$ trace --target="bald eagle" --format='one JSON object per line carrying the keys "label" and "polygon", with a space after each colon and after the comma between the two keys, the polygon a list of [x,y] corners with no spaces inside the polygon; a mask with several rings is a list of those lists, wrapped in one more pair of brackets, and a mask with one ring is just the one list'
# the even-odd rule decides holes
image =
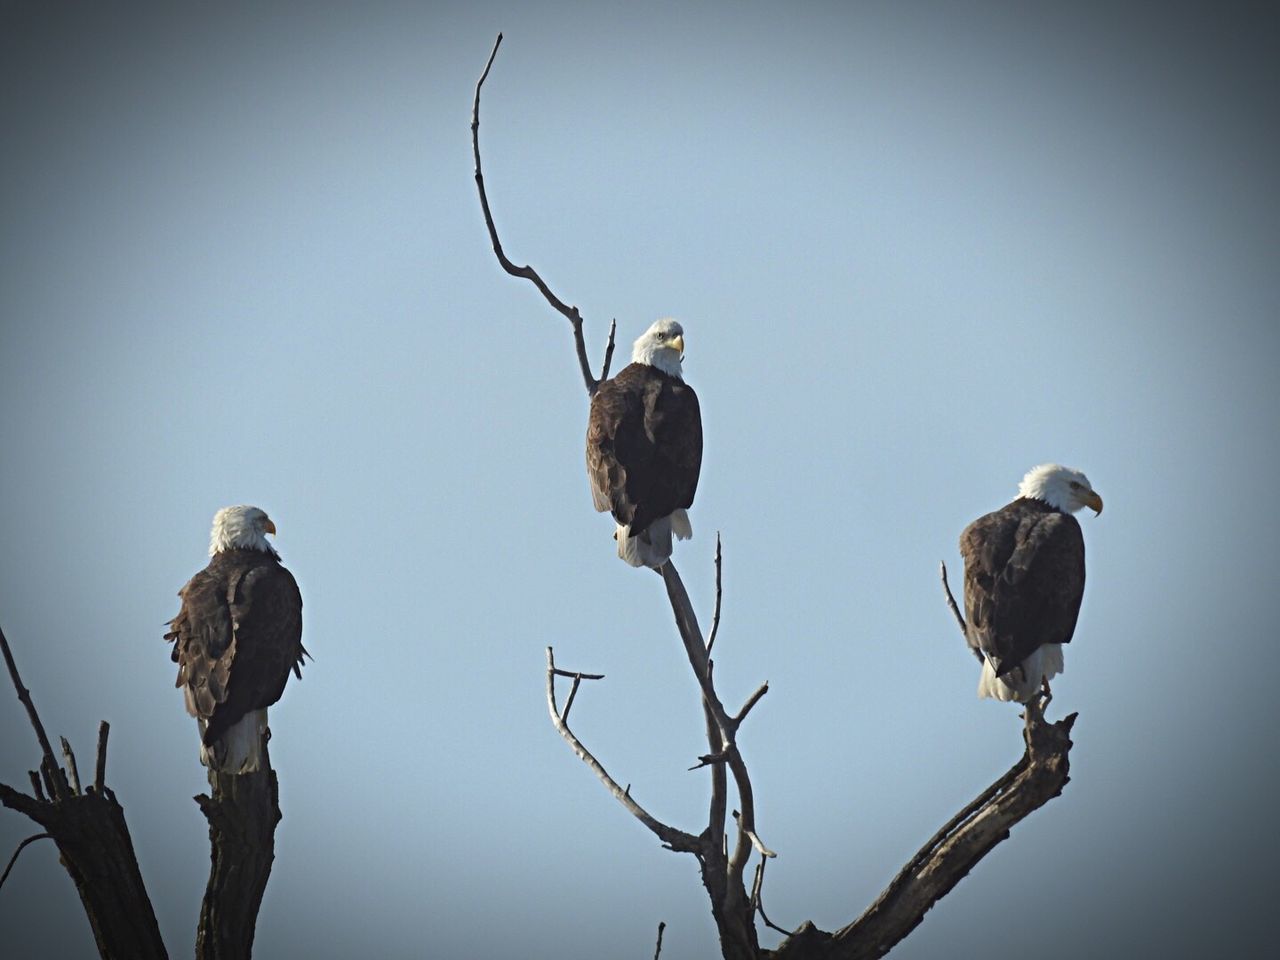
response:
{"label": "bald eagle", "polygon": [[964,562],[964,593],[968,644],[983,662],[978,689],[979,696],[1026,703],[1042,689],[1048,693],[1048,681],[1063,670],[1063,645],[1071,641],[1082,600],[1085,580],[1085,548],[1080,526],[1072,514],[1086,505],[1100,515],[1104,504],[1083,473],[1055,464],[1045,464],[1028,471],[1019,487],[1019,498],[971,523],[961,534],[960,549]]}
{"label": "bald eagle", "polygon": [[699,403],[695,391],[683,382],[681,364],[684,349],[683,328],[673,319],[659,319],[634,343],[632,362],[611,379],[600,384],[591,402],[586,445],[586,462],[596,511],[610,511],[616,523],[617,554],[630,565],[660,569],[672,555],[672,534],[682,540],[693,535],[687,512],[693,501],[699,477],[702,454],[702,432]]}
{"label": "bald eagle", "polygon": [[178,664],[176,686],[183,690],[187,711],[197,719],[201,735],[200,761],[211,769],[234,774],[254,772],[260,768],[262,739],[267,727],[267,707],[279,701],[291,670],[300,678],[304,649],[301,642],[301,596],[295,581],[265,537],[277,530],[265,512],[255,506],[239,505],[220,509],[214,517],[210,545],[211,561],[178,592],[183,604],[164,639],[173,642],[172,660]]}

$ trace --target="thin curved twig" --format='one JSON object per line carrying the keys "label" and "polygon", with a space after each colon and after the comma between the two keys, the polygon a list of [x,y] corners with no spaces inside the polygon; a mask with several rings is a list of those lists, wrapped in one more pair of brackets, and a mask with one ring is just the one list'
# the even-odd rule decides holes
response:
{"label": "thin curved twig", "polygon": [[[686,852],[695,852],[701,849],[698,838],[662,822],[653,816],[631,797],[629,789],[619,785],[569,728],[561,711],[557,708],[554,681],[556,675],[563,672],[555,667],[553,647],[547,646],[546,696],[549,712],[554,726],[575,753],[592,770],[605,786],[626,809],[660,839],[671,850]],[[588,676],[584,674],[571,674],[576,680]]]}
{"label": "thin curved twig", "polygon": [[484,183],[478,137],[481,89],[495,60],[503,35],[499,33],[483,72],[476,85],[471,125],[476,182],[484,217],[494,252],[502,268],[510,275],[528,280],[534,284],[547,302],[570,322],[574,335],[576,351],[584,382],[589,395],[594,395],[600,383],[607,378],[614,347],[616,320],[611,325],[602,373],[599,379],[592,376],[584,340],[582,318],[577,306],[570,306],[553,293],[541,276],[530,265],[518,266],[508,258],[504,251],[496,229]]}
{"label": "thin curved twig", "polygon": [[[964,618],[953,595],[949,584],[945,562],[940,562],[940,575],[946,601],[956,621],[963,636],[967,639],[967,626]],[[971,651],[980,664],[984,662],[984,658],[980,650],[970,646]]]}
{"label": "thin curved twig", "polygon": [[940,562],[940,576],[945,595],[946,601],[957,623],[962,634],[967,637],[967,626],[949,585],[947,570],[945,562]]}
{"label": "thin curved twig", "polygon": [[21,852],[30,844],[41,839],[53,839],[52,833],[42,832],[31,836],[21,841],[15,850],[3,872],[0,876],[0,887],[1,889],[9,876]]}
{"label": "thin curved twig", "polygon": [[767,858],[762,858],[759,862],[756,869],[751,896],[752,907],[760,916],[767,927],[790,937],[795,935],[796,931],[788,930],[777,925],[768,918],[763,906],[762,891],[765,869],[767,862]]}

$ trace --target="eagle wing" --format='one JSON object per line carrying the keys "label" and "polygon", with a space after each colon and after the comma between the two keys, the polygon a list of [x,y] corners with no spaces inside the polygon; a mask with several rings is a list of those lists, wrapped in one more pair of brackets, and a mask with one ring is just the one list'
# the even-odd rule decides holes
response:
{"label": "eagle wing", "polygon": [[969,645],[989,660],[998,677],[1009,672],[1044,643],[1068,643],[1074,632],[1085,585],[1084,540],[1078,523],[1072,516],[1055,511],[1024,511],[1007,508],[977,520],[963,531],[960,547],[965,563],[965,601]]}
{"label": "eagle wing", "polygon": [[639,534],[655,520],[692,505],[698,481],[702,455],[702,432],[699,403],[695,391],[678,379],[639,364],[631,364],[613,379],[601,384],[592,400],[588,428],[586,457],[594,504],[598,511],[610,511],[617,522],[630,527],[632,534]]}
{"label": "eagle wing", "polygon": [[249,712],[278,702],[291,670],[299,676],[304,650],[301,643],[301,596],[292,574],[268,555],[245,562],[217,562],[227,555],[220,555],[181,589],[182,606],[165,639],[175,642],[171,658],[180,665],[175,686],[183,688],[188,712],[206,722],[203,738],[206,745],[214,743],[222,733]]}

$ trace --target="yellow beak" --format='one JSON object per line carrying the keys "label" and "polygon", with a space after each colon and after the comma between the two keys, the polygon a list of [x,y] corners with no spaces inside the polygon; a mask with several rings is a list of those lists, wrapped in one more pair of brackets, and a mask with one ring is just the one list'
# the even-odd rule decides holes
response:
{"label": "yellow beak", "polygon": [[273,535],[277,533],[276,528],[273,522],[270,518],[265,518],[263,528],[265,533]]}
{"label": "yellow beak", "polygon": [[1103,499],[1095,492],[1091,490],[1081,497],[1082,503],[1095,511],[1095,515],[1100,515],[1103,509]]}
{"label": "yellow beak", "polygon": [[682,335],[678,335],[670,341],[670,348],[677,350],[680,355],[683,356],[685,349],[683,337]]}

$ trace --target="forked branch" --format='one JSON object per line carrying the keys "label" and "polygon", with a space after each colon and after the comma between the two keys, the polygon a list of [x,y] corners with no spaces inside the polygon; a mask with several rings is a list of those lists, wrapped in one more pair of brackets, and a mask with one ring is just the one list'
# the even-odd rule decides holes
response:
{"label": "forked branch", "polygon": [[1014,826],[1059,794],[1069,780],[1070,731],[1077,715],[1073,714],[1054,724],[1039,722],[1030,727],[1026,753],[1014,766],[951,820],[923,846],[861,917],[835,934],[825,956],[847,960],[881,957],[920,923],[926,912],[972,870],[983,857],[1007,838]]}
{"label": "forked branch", "polygon": [[[869,960],[883,956],[920,924],[928,910],[960,882],[989,852],[1008,838],[1013,827],[1062,792],[1069,779],[1070,734],[1077,715],[1072,714],[1052,725],[1044,720],[1040,702],[1026,704],[1023,756],[1005,773],[944,824],[903,867],[874,902],[858,919],[831,935],[807,922],[770,954],[776,960],[809,960]],[[948,585],[945,564],[940,566],[946,601],[963,633],[965,623]]]}
{"label": "forked branch", "polygon": [[629,789],[621,786],[569,728],[567,718],[569,702],[563,711],[557,707],[555,681],[557,675],[573,677],[575,690],[579,681],[585,679],[603,679],[600,675],[583,674],[558,669],[555,665],[553,647],[547,646],[546,695],[549,713],[554,726],[573,751],[596,775],[613,796],[638,820],[648,828],[668,848],[676,851],[699,852],[702,845],[697,837],[664,823],[653,816],[632,797]]}
{"label": "forked branch", "polygon": [[40,790],[41,778],[31,773],[32,796],[0,783],[0,803],[29,817],[44,829],[37,837],[51,837],[79,894],[101,957],[165,958],[166,954],[152,907],[139,870],[123,812],[112,791],[101,782],[105,772],[105,734],[100,732],[97,768],[93,789],[82,791],[71,746],[65,738],[60,739],[69,774],[58,765],[31,697],[21,680],[7,640],[0,629],[0,646],[15,688],[27,711],[42,751],[40,769],[48,792]]}
{"label": "forked branch", "polygon": [[550,305],[570,322],[574,337],[576,351],[585,387],[590,395],[594,395],[600,383],[608,378],[615,343],[616,321],[612,321],[600,378],[593,377],[586,351],[583,330],[583,320],[577,307],[568,305],[553,293],[541,276],[529,265],[519,266],[509,259],[505,253],[496,229],[484,182],[478,136],[480,96],[482,87],[488,76],[503,38],[499,32],[483,72],[476,84],[471,125],[476,183],[484,217],[495,255],[503,269],[510,275],[531,281]]}

